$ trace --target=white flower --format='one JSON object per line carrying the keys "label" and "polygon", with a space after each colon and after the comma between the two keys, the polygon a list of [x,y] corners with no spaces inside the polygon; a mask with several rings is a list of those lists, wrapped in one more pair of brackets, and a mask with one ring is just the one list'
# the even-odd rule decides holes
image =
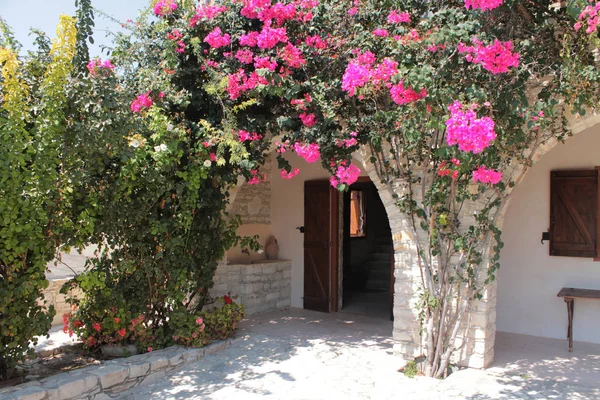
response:
{"label": "white flower", "polygon": [[264,250],[262,249],[260,249],[256,252],[259,254],[263,254],[264,252]]}
{"label": "white flower", "polygon": [[131,145],[129,146],[136,148],[140,147],[141,144],[139,140],[137,139],[132,139],[129,144]]}
{"label": "white flower", "polygon": [[206,166],[207,168],[211,166],[212,164],[210,160],[205,160],[203,164],[205,168]]}
{"label": "white flower", "polygon": [[161,151],[166,151],[168,149],[167,145],[163,143],[164,144],[162,144],[159,146]]}
{"label": "white flower", "polygon": [[159,152],[160,151],[160,147],[158,146],[154,146],[154,150],[155,152]]}

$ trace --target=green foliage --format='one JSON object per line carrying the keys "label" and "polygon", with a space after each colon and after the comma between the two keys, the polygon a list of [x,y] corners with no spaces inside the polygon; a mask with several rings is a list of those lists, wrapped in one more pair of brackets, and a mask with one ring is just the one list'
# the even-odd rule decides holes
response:
{"label": "green foliage", "polygon": [[0,64],[2,68],[2,101],[0,109],[0,138],[3,144],[0,148],[0,227],[0,379],[9,377],[16,365],[32,352],[30,345],[36,343],[35,337],[47,334],[55,311],[42,300],[42,290],[49,286],[45,276],[46,266],[53,258],[63,236],[72,234],[72,223],[66,212],[69,187],[59,146],[63,143],[66,101],[64,93],[67,80],[70,74],[74,47],[74,20],[62,16],[58,29],[59,35],[48,55],[41,53],[23,65],[14,50],[19,48],[3,23],[3,44],[11,48],[0,48]]}
{"label": "green foliage", "polygon": [[402,372],[406,377],[410,378],[414,378],[418,373],[418,367],[416,361],[412,360],[412,361],[407,362]]}

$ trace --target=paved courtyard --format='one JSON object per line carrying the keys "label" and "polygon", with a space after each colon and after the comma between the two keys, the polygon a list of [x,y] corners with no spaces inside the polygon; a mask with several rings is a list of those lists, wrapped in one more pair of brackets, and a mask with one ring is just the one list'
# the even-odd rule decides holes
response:
{"label": "paved courtyard", "polygon": [[487,371],[463,370],[442,381],[421,377],[411,379],[398,372],[399,361],[392,353],[392,323],[386,320],[348,314],[327,314],[295,310],[253,317],[244,323],[238,334],[239,340],[228,349],[191,364],[148,386],[122,394],[121,399],[135,400],[158,399],[373,399],[471,399],[475,400],[496,399],[600,399],[600,345],[576,344],[574,354],[567,353],[563,342],[516,335],[499,334],[497,363]]}

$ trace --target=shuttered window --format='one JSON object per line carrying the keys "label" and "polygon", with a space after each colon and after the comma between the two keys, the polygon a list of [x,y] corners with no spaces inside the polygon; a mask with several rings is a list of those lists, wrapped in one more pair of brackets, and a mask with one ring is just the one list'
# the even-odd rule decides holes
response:
{"label": "shuttered window", "polygon": [[587,257],[598,258],[598,179],[598,169],[587,170],[551,171],[550,234],[550,255],[556,256]]}

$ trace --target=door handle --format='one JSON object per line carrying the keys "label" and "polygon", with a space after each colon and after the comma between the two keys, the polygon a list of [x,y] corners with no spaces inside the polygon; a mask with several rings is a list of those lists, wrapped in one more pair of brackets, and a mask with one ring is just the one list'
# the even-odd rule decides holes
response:
{"label": "door handle", "polygon": [[295,228],[301,232],[299,233],[303,233],[304,235],[305,231],[305,227],[303,226],[299,226],[301,227],[297,227]]}

